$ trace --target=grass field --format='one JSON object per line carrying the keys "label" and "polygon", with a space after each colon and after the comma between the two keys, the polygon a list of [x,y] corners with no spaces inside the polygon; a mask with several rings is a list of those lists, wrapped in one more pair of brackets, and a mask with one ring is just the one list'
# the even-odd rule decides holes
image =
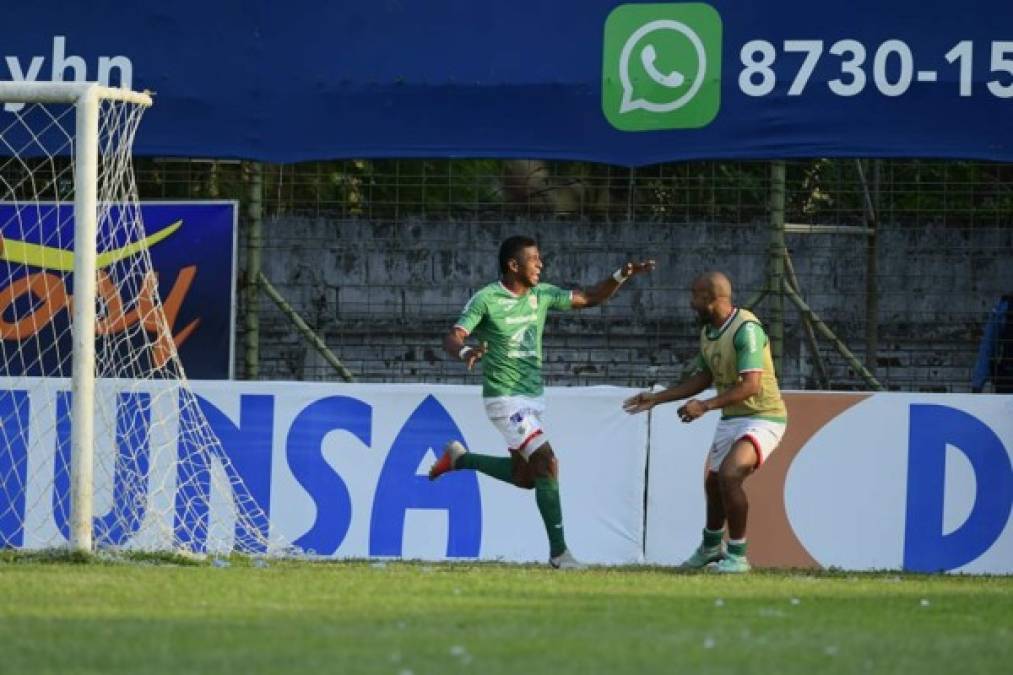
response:
{"label": "grass field", "polygon": [[77,564],[8,556],[0,561],[0,673],[284,673],[305,672],[418,674],[457,673],[919,673],[1007,673],[1013,656],[1013,578],[875,574],[758,572],[733,578],[652,568],[606,568],[560,573],[541,567],[483,564],[269,562],[265,568],[237,559],[227,567],[148,561]]}

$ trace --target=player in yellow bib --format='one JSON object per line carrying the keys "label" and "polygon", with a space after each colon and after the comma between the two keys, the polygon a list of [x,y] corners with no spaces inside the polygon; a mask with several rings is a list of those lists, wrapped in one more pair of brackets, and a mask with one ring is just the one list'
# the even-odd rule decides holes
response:
{"label": "player in yellow bib", "polygon": [[[504,241],[499,249],[500,280],[483,287],[466,304],[460,317],[445,338],[443,345],[448,354],[465,362],[470,370],[481,359],[483,364],[483,396],[487,415],[505,439],[509,452],[509,457],[484,455],[469,452],[459,440],[448,442],[442,456],[430,470],[430,479],[435,479],[448,471],[466,469],[475,470],[522,488],[535,490],[536,502],[548,535],[550,547],[549,563],[554,568],[577,568],[581,566],[568,550],[564,536],[558,484],[558,463],[543,427],[542,335],[548,311],[590,308],[606,302],[629,277],[654,269],[654,261],[627,262],[611,276],[588,290],[564,290],[541,281],[542,262],[536,242],[529,237],[513,236]],[[476,346],[465,346],[465,339],[472,335],[479,341]]]}
{"label": "player in yellow bib", "polygon": [[[691,422],[711,410],[721,409],[722,413],[708,457],[705,484],[707,514],[702,543],[682,567],[700,568],[713,564],[718,572],[748,572],[750,567],[746,554],[746,530],[748,503],[743,487],[744,480],[755,471],[778,445],[786,428],[787,414],[775,376],[768,339],[757,317],[747,310],[733,306],[731,283],[721,272],[709,272],[698,277],[693,284],[691,306],[704,324],[700,336],[700,352],[695,373],[679,385],[657,393],[643,392],[625,400],[623,409],[632,414],[648,410],[659,404],[691,398],[713,385],[718,395],[708,400],[691,399],[676,411],[684,423]],[[727,549],[721,549],[726,523],[728,530]]]}

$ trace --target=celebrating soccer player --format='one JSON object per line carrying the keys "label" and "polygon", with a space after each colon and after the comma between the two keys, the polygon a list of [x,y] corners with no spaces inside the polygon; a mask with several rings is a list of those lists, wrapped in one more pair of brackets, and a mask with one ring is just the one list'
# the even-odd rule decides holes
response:
{"label": "celebrating soccer player", "polygon": [[[536,242],[529,237],[513,236],[503,242],[499,251],[500,280],[481,288],[466,304],[459,319],[444,339],[443,348],[471,368],[481,359],[483,363],[483,396],[487,415],[503,436],[508,446],[509,457],[484,455],[469,452],[459,440],[452,440],[446,446],[443,454],[428,472],[431,480],[448,471],[470,469],[526,489],[534,488],[536,501],[548,535],[550,547],[549,563],[555,569],[574,569],[582,566],[569,551],[565,542],[558,483],[558,464],[542,422],[545,407],[541,372],[542,360],[542,335],[548,311],[590,308],[605,302],[632,276],[654,269],[655,261],[627,262],[612,275],[591,289],[567,291],[540,281],[543,265]],[[465,341],[472,333],[479,343],[466,346]]]}
{"label": "celebrating soccer player", "polygon": [[[623,409],[632,414],[648,410],[658,404],[689,398],[714,385],[719,395],[707,400],[692,399],[676,410],[682,421],[691,422],[711,410],[721,409],[722,413],[708,457],[708,469],[705,480],[706,522],[701,545],[682,566],[686,568],[700,568],[715,563],[716,571],[729,573],[746,572],[751,568],[746,556],[746,530],[748,503],[742,482],[776,449],[785,431],[787,416],[775,376],[768,339],[756,316],[744,309],[733,306],[731,283],[721,272],[709,272],[697,278],[692,287],[691,306],[703,324],[696,372],[681,384],[657,393],[643,392],[625,400]],[[721,550],[726,521],[728,526],[727,550]]]}

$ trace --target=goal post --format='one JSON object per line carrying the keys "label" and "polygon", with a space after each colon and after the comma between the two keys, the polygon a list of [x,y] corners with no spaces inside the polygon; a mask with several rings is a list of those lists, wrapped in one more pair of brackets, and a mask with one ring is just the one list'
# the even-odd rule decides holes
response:
{"label": "goal post", "polygon": [[[75,297],[86,299],[73,304],[72,408],[71,475],[71,506],[70,547],[75,550],[89,552],[93,549],[92,529],[93,507],[94,419],[95,357],[97,225],[98,201],[99,99],[128,103],[140,109],[151,107],[152,101],[148,94],[90,84],[77,90],[75,103],[76,117],[76,138],[74,209],[74,251]],[[127,133],[131,146],[136,124]]]}
{"label": "goal post", "polygon": [[[75,111],[74,143],[71,148],[74,164],[74,226],[73,257],[75,277],[73,312],[71,327],[73,344],[72,363],[70,546],[74,550],[91,552],[93,546],[92,531],[92,495],[95,435],[94,426],[96,287],[99,139],[99,105],[101,100],[118,101],[143,109],[151,106],[152,100],[149,94],[107,87],[92,83],[66,82],[2,82],[0,86],[0,102],[11,103],[67,104]],[[131,140],[136,127],[128,132]]]}
{"label": "goal post", "polygon": [[268,504],[244,483],[243,474],[207,419],[205,403],[187,381],[162,304],[144,229],[131,151],[143,112],[153,104],[150,95],[86,82],[0,82],[0,498],[0,548],[49,548],[67,546],[79,551],[126,548],[201,553],[215,552],[296,553],[269,532]]}

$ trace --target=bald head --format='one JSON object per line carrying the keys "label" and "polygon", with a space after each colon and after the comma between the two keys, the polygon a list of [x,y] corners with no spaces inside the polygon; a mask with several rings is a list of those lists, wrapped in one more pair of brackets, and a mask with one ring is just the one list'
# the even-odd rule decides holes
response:
{"label": "bald head", "polygon": [[718,271],[708,271],[698,276],[694,282],[694,290],[698,289],[706,291],[710,295],[712,299],[725,298],[730,300],[732,295],[732,290],[731,283],[727,276]]}
{"label": "bald head", "polygon": [[717,271],[708,271],[698,276],[693,283],[692,290],[691,307],[698,315],[701,321],[713,323],[719,325],[730,312],[732,292],[731,283],[727,276]]}

